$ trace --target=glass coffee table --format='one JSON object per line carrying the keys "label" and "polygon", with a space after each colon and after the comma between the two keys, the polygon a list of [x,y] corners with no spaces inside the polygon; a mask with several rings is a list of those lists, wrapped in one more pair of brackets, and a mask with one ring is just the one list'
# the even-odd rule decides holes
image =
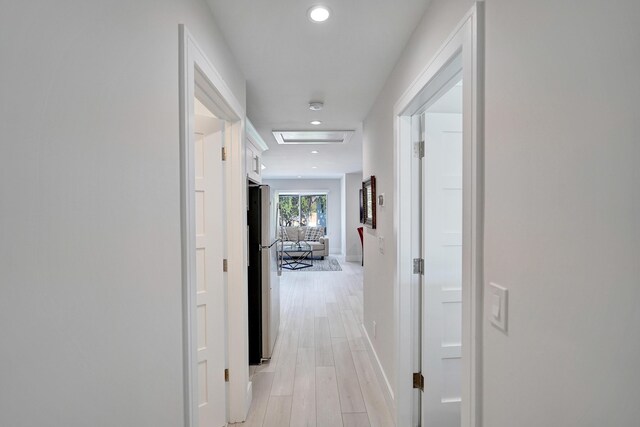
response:
{"label": "glass coffee table", "polygon": [[291,270],[298,270],[311,267],[313,266],[312,253],[312,248],[307,242],[298,242],[296,243],[290,243],[282,245],[283,256],[282,263],[282,267]]}

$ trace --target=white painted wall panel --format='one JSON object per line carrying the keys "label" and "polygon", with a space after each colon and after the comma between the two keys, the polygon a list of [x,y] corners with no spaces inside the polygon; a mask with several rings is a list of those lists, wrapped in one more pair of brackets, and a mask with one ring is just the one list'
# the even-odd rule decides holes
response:
{"label": "white painted wall panel", "polygon": [[0,20],[0,223],[0,426],[133,426],[175,427],[183,424],[182,344],[179,168],[178,23],[185,23],[238,98],[244,105],[244,79],[227,48],[205,3],[200,0],[28,1],[1,1]]}
{"label": "white painted wall panel", "polygon": [[640,115],[638,107],[640,81],[637,77],[640,66],[640,1],[618,0],[612,2],[551,0],[530,1],[489,0],[486,9],[486,185],[485,278],[509,289],[509,332],[507,337],[485,321],[485,350],[484,425],[488,427],[580,426],[637,426],[640,414],[637,396],[640,379],[640,270],[640,142]]}

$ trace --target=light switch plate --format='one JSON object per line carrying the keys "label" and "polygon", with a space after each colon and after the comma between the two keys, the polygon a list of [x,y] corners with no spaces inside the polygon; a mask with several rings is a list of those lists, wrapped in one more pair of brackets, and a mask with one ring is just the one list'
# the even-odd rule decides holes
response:
{"label": "light switch plate", "polygon": [[508,307],[508,290],[505,288],[494,283],[489,283],[489,304],[490,302],[489,316],[492,324],[499,329],[507,333]]}

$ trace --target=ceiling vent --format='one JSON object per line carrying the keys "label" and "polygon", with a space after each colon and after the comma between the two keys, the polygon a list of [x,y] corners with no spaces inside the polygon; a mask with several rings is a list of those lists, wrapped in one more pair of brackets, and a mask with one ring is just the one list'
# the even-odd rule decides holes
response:
{"label": "ceiling vent", "polygon": [[307,145],[344,144],[348,143],[352,136],[354,131],[273,131],[273,135],[278,143],[278,144],[291,145]]}

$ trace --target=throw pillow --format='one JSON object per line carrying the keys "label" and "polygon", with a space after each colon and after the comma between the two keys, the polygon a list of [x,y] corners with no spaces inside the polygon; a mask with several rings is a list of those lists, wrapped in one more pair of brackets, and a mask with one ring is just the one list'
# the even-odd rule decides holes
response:
{"label": "throw pillow", "polygon": [[287,241],[289,240],[287,231],[285,227],[281,227],[280,236],[282,240],[283,241]]}
{"label": "throw pillow", "polygon": [[324,236],[324,228],[322,227],[307,227],[306,230],[304,240],[307,241],[317,241],[322,237]]}

